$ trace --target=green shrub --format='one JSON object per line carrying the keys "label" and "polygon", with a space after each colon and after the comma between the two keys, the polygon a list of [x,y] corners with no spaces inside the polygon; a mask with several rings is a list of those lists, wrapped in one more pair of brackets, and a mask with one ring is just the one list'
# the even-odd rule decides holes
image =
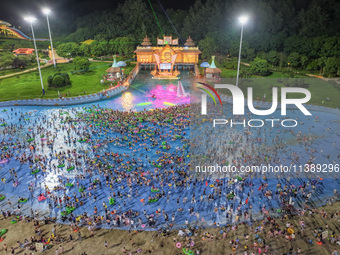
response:
{"label": "green shrub", "polygon": [[53,87],[61,87],[66,85],[65,83],[65,79],[60,75],[55,75],[53,78],[52,83]]}
{"label": "green shrub", "polygon": [[47,79],[48,84],[49,86],[52,85],[53,77],[54,76],[49,76]]}
{"label": "green shrub", "polygon": [[69,75],[66,73],[56,73],[52,76],[50,76],[47,78],[48,86],[51,87],[61,87],[69,85],[71,85],[71,81]]}

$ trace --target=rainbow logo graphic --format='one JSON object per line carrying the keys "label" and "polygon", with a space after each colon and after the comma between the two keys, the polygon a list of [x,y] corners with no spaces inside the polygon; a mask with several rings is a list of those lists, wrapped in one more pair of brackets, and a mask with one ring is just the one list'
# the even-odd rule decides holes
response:
{"label": "rainbow logo graphic", "polygon": [[217,97],[218,98],[221,105],[222,107],[222,101],[217,91],[212,86],[201,82],[197,82],[197,86],[196,87],[201,90],[207,94],[211,97],[215,104],[216,105],[217,105],[216,101],[212,93],[210,92],[213,92]]}

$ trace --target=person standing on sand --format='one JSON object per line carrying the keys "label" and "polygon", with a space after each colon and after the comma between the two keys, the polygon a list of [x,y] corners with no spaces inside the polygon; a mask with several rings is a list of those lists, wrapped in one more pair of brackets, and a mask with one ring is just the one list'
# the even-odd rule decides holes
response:
{"label": "person standing on sand", "polygon": [[104,243],[105,248],[109,247],[108,246],[108,244],[106,240]]}
{"label": "person standing on sand", "polygon": [[7,245],[8,244],[4,244],[3,247],[3,249],[7,255],[7,248],[8,250]]}
{"label": "person standing on sand", "polygon": [[59,249],[57,250],[59,250],[59,254],[63,254],[64,252],[64,248],[60,245]]}

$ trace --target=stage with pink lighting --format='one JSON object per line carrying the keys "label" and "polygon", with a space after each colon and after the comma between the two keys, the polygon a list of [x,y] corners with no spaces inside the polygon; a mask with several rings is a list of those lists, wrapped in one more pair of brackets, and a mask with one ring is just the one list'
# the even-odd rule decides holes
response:
{"label": "stage with pink lighting", "polygon": [[132,110],[136,111],[167,107],[182,104],[190,104],[190,92],[194,79],[189,72],[182,71],[178,80],[159,80],[153,79],[148,71],[141,70],[126,92],[114,98],[101,102],[109,107],[113,107],[128,111]]}

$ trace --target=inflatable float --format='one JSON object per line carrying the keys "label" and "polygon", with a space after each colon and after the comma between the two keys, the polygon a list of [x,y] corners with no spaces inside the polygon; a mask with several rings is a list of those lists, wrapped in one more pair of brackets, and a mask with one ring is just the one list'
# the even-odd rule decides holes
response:
{"label": "inflatable float", "polygon": [[192,250],[185,248],[183,248],[182,252],[183,250],[184,254],[189,255],[194,255],[194,252]]}
{"label": "inflatable float", "polygon": [[114,198],[109,198],[109,204],[112,205],[116,202],[115,201]]}
{"label": "inflatable float", "polygon": [[35,174],[39,172],[41,170],[37,169],[33,171],[32,170],[31,174]]}
{"label": "inflatable float", "polygon": [[28,198],[22,198],[18,200],[18,203],[24,203],[28,201]]}
{"label": "inflatable float", "polygon": [[0,233],[0,237],[7,233],[9,231],[6,229],[1,229]]}
{"label": "inflatable float", "polygon": [[4,159],[0,161],[0,164],[3,164],[8,163],[8,159]]}
{"label": "inflatable float", "polygon": [[76,167],[72,166],[67,169],[68,172],[74,169]]}
{"label": "inflatable float", "polygon": [[148,199],[149,203],[157,202],[159,200],[155,198],[153,199],[149,199],[149,201]]}
{"label": "inflatable float", "polygon": [[46,200],[46,197],[42,194],[38,196],[38,200],[39,202],[42,201]]}

